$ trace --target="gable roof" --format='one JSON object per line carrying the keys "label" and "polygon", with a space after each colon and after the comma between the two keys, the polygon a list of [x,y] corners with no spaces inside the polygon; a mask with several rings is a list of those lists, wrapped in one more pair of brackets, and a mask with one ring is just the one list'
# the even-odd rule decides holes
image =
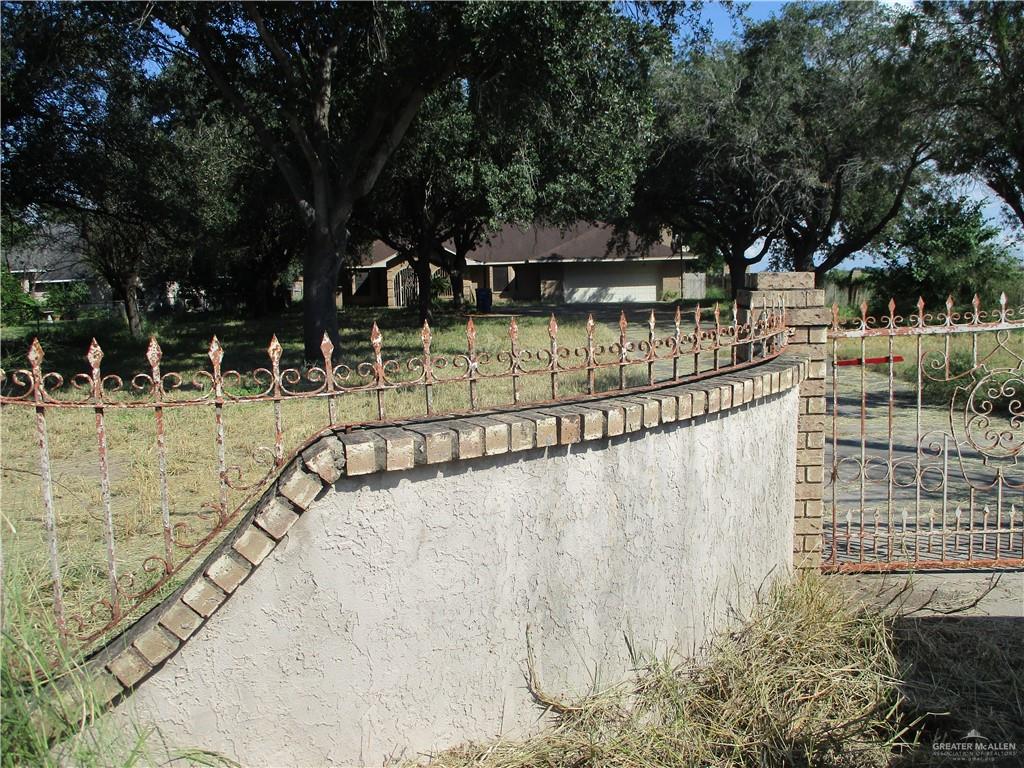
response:
{"label": "gable roof", "polygon": [[30,239],[7,250],[3,257],[12,274],[32,275],[35,283],[71,282],[91,279],[95,276],[92,270],[83,260],[80,238],[76,229],[68,224],[49,224],[43,226],[38,233]]}
{"label": "gable roof", "polygon": [[[382,267],[389,268],[397,262],[406,259],[396,249],[380,240],[374,240],[367,249],[357,255],[353,263],[357,269],[368,269]],[[451,248],[447,243],[442,246],[451,252]]]}

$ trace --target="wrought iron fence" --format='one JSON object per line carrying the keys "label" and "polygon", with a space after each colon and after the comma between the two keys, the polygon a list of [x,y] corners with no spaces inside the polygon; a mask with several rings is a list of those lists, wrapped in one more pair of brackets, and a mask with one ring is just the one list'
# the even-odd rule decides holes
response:
{"label": "wrought iron fence", "polygon": [[[1024,565],[1024,364],[1024,308],[1009,308],[1004,294],[996,310],[984,311],[976,295],[969,310],[956,313],[951,297],[941,312],[928,313],[923,300],[918,300],[915,313],[902,317],[890,299],[887,316],[872,317],[862,302],[860,318],[843,323],[835,305],[830,332],[830,435],[823,549],[826,570],[875,571],[923,568],[996,567]],[[848,368],[858,369],[854,377],[841,375]]]}
{"label": "wrought iron fence", "polygon": [[[616,341],[599,342],[593,315],[586,320],[584,344],[570,347],[559,341],[559,325],[553,314],[546,324],[547,344],[540,348],[523,348],[516,316],[509,321],[504,348],[496,352],[478,350],[476,325],[471,317],[465,327],[465,352],[438,355],[433,349],[434,333],[426,323],[420,332],[421,353],[401,360],[387,355],[384,336],[375,322],[369,334],[371,358],[351,365],[340,361],[339,351],[325,334],[321,346],[322,361],[302,367],[282,367],[282,346],[274,336],[267,349],[268,365],[245,373],[223,368],[225,350],[215,335],[207,351],[209,367],[190,376],[163,369],[163,350],[155,337],[148,344],[145,370],[128,377],[103,371],[104,352],[94,339],[87,352],[88,371],[68,376],[45,369],[45,351],[37,339],[30,345],[27,368],[0,372],[0,403],[5,412],[16,410],[35,420],[24,432],[34,434],[42,524],[50,607],[59,633],[67,642],[88,646],[107,636],[120,624],[188,574],[182,570],[216,542],[249,503],[264,490],[289,459],[285,449],[285,406],[296,403],[319,404],[317,411],[301,411],[302,439],[331,430],[398,417],[432,418],[451,413],[485,412],[501,402],[510,408],[624,392],[699,379],[754,364],[779,354],[787,339],[783,306],[763,307],[739,323],[734,305],[731,321],[724,321],[717,304],[709,315],[698,306],[690,321],[677,308],[668,331],[660,335],[653,310],[640,330],[628,325],[624,311],[619,316]],[[90,468],[72,460],[73,473],[91,476],[99,486],[97,523],[102,533],[102,596],[83,605],[67,606],[64,556],[73,545],[65,541],[54,497],[51,421],[68,411],[91,415],[92,439],[70,446],[71,457],[95,453],[96,464]],[[145,442],[132,452],[155,451],[159,515],[158,551],[145,552],[136,570],[121,568],[126,547],[134,552],[147,543],[120,533],[113,502],[109,420],[124,413],[137,415],[125,429]],[[181,521],[172,509],[169,463],[172,458],[170,416],[198,411],[209,413],[201,422],[190,422],[176,452],[196,451],[209,440],[215,447],[210,499],[195,500]],[[249,476],[227,458],[227,412],[237,409],[248,423],[252,408],[270,409],[274,439],[251,450],[255,472]],[[463,407],[438,407],[434,393],[441,387],[460,387]],[[390,412],[386,396],[399,391],[408,394],[400,411]],[[368,419],[356,417],[355,398],[370,398]],[[490,387],[489,405],[482,404],[481,387]],[[615,331],[601,329],[611,339]]]}

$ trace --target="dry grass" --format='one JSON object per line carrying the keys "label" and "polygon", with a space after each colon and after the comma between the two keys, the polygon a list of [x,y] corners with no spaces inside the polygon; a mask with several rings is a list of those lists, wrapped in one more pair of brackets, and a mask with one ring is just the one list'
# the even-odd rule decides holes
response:
{"label": "dry grass", "polygon": [[896,755],[913,747],[913,737],[900,710],[902,666],[895,653],[890,624],[880,615],[854,609],[835,585],[818,576],[808,576],[771,592],[743,627],[713,642],[705,664],[697,665],[658,661],[641,664],[631,680],[573,702],[555,703],[538,690],[538,699],[555,713],[553,725],[526,741],[465,746],[436,756],[428,763],[439,768],[613,767],[618,768],[705,766],[886,766]]}

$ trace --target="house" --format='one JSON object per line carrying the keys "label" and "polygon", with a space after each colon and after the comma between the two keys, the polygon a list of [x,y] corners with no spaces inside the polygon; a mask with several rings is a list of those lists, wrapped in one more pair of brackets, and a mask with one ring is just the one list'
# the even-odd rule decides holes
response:
{"label": "house", "polygon": [[[468,254],[464,280],[466,297],[471,297],[477,287],[491,289],[496,296],[512,301],[546,300],[570,303],[629,302],[659,301],[667,297],[702,298],[705,290],[704,273],[685,272],[684,266],[696,258],[688,249],[675,250],[659,241],[644,252],[636,237],[631,235],[623,252],[610,247],[613,231],[610,225],[581,222],[565,230],[554,227],[524,227],[508,224],[486,242]],[[375,241],[349,270],[352,282],[349,303],[359,306],[407,306],[414,302],[418,287],[415,274],[402,255],[381,241]],[[440,265],[433,265],[432,270],[444,272]],[[449,242],[444,248],[455,255]]]}
{"label": "house", "polygon": [[570,303],[618,303],[659,301],[668,296],[690,298],[693,292],[703,296],[703,275],[685,272],[685,265],[697,257],[687,249],[676,250],[660,241],[644,250],[635,235],[629,235],[624,251],[612,246],[613,229],[610,225],[581,222],[565,230],[554,227],[520,227],[510,223],[467,256],[467,277],[479,286],[492,289],[497,295],[510,300],[546,300]]}
{"label": "house", "polygon": [[[49,309],[46,305],[48,292],[59,286],[82,283],[89,289],[89,304],[101,304],[107,299],[104,286],[90,266],[83,261],[78,233],[72,226],[61,224],[50,224],[43,227],[38,235],[5,251],[3,258],[12,275],[18,280],[23,290],[43,305],[44,313]],[[47,312],[47,320],[52,319]]]}
{"label": "house", "polygon": [[[376,306],[399,307],[413,305],[418,294],[418,282],[416,274],[403,255],[393,248],[378,240],[373,242],[369,249],[361,255],[355,265],[350,268],[351,290],[350,304],[357,306]],[[441,266],[431,264],[431,270],[435,273],[442,270]],[[449,284],[444,295],[451,296]],[[454,251],[446,247],[450,254],[454,256]]]}
{"label": "house", "polygon": [[48,225],[36,236],[7,250],[4,254],[4,260],[12,275],[17,278],[23,290],[37,300],[44,301],[47,291],[57,286],[78,282],[95,282],[95,275],[82,259],[77,232],[72,227],[64,225]]}

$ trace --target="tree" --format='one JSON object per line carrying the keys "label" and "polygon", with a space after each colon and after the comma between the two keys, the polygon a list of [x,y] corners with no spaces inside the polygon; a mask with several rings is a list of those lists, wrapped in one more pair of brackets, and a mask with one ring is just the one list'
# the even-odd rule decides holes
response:
{"label": "tree", "polygon": [[72,221],[82,238],[83,256],[110,285],[115,297],[123,303],[130,333],[140,335],[142,322],[139,292],[145,267],[164,252],[189,220],[188,175],[165,128],[158,75],[150,74],[149,48],[110,24],[111,14],[125,23],[124,8],[101,9],[85,5],[40,4],[4,4],[5,57],[3,97],[4,217],[32,222]]}
{"label": "tree", "polygon": [[652,240],[666,228],[729,267],[734,294],[742,285],[744,271],[770,254],[789,268],[825,272],[874,241],[901,210],[908,192],[919,185],[932,143],[926,105],[905,93],[905,87],[918,70],[884,12],[864,4],[788,4],[778,18],[746,25],[741,42],[691,50],[658,75],[658,139],[637,188],[634,211],[628,222]]}
{"label": "tree", "polygon": [[[665,48],[666,38],[655,25],[630,21],[610,13],[595,17],[587,37],[562,49],[574,66],[536,83],[529,91],[517,91],[498,79],[476,77],[453,80],[429,97],[372,194],[357,209],[354,220],[406,256],[418,276],[421,317],[426,319],[430,311],[430,264],[439,264],[451,273],[455,303],[461,305],[463,272],[467,253],[507,221],[529,222],[536,220],[568,225],[581,218],[610,218],[625,208],[651,122],[648,74],[652,57]],[[451,243],[453,253],[441,245]]]}
{"label": "tree", "polygon": [[780,17],[749,27],[744,37],[743,54],[751,71],[765,73],[763,86],[784,94],[788,115],[784,131],[777,134],[776,205],[782,217],[780,260],[790,268],[822,274],[872,243],[901,211],[908,193],[922,182],[922,170],[929,161],[935,138],[929,106],[913,96],[921,68],[902,43],[886,10],[869,4],[788,4]]}
{"label": "tree", "polygon": [[428,95],[455,77],[480,76],[510,91],[524,91],[570,73],[577,64],[566,52],[583,50],[588,43],[601,46],[599,18],[615,13],[610,6],[590,4],[416,4],[384,3],[290,4],[223,3],[219,4],[157,4],[149,7],[144,29],[163,38],[163,45],[183,55],[194,56],[235,112],[248,120],[264,151],[274,159],[308,234],[304,265],[304,340],[307,356],[316,357],[323,332],[337,339],[335,292],[355,203],[370,193]]}
{"label": "tree", "polygon": [[786,96],[761,84],[734,44],[722,44],[710,49],[692,51],[656,74],[657,140],[652,144],[646,168],[637,181],[632,212],[620,225],[620,233],[634,229],[649,243],[658,240],[666,227],[703,257],[706,267],[725,263],[729,269],[733,295],[741,288],[747,267],[763,259],[777,236],[779,219],[773,194],[777,183],[772,174],[774,136],[786,128],[778,124],[787,111],[776,103]]}
{"label": "tree", "polygon": [[884,265],[870,276],[876,303],[881,307],[892,297],[909,309],[921,296],[932,312],[944,307],[948,295],[958,307],[968,306],[976,293],[987,307],[995,306],[1001,291],[1016,292],[1022,286],[1021,265],[998,240],[999,230],[986,223],[982,211],[983,203],[939,190],[924,191],[898,218],[890,234],[871,248],[872,252]]}
{"label": "tree", "polygon": [[222,100],[206,92],[204,77],[196,78],[194,72],[185,71],[175,92],[176,118],[171,133],[174,144],[179,148],[194,182],[195,226],[189,247],[162,265],[159,271],[162,282],[176,282],[180,295],[193,296],[200,305],[234,310],[242,307],[254,317],[282,308],[287,300],[287,280],[301,256],[305,243],[305,229],[294,214],[290,194],[281,186],[279,171],[260,149],[248,124],[223,107]]}
{"label": "tree", "polygon": [[1024,225],[1024,115],[1020,106],[1024,92],[1024,4],[1017,2],[978,2],[968,3],[922,2],[920,13],[908,14],[902,19],[902,29],[915,54],[930,71],[930,77],[921,81],[931,86],[921,94],[930,99],[935,115],[942,115],[941,125],[945,128],[939,157],[942,170],[952,173],[968,173],[980,177],[1012,210],[1020,225]]}

